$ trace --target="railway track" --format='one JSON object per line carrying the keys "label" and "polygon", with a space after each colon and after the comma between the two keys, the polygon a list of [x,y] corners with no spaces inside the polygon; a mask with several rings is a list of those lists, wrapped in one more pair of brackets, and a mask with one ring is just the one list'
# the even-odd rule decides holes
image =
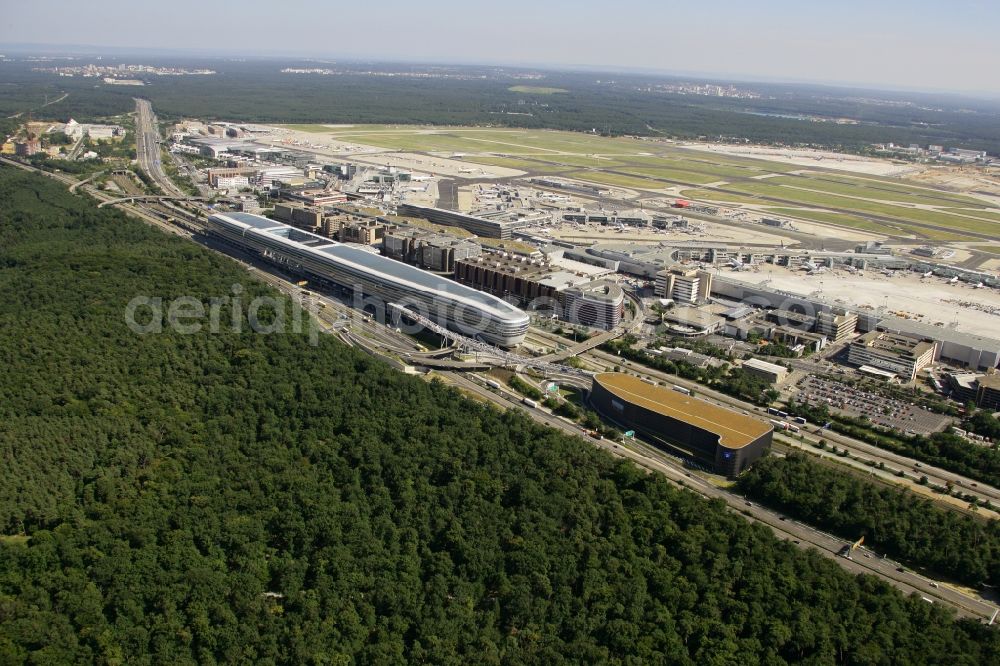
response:
{"label": "railway track", "polygon": [[[842,540],[786,519],[760,507],[748,506],[737,496],[704,480],[658,450],[640,442],[621,444],[587,437],[582,429],[540,408],[526,409],[512,400],[492,392],[484,385],[450,370],[443,370],[438,373],[463,389],[475,393],[505,409],[515,408],[522,409],[539,422],[569,434],[580,436],[616,456],[629,459],[648,471],[661,474],[676,485],[682,486],[707,498],[723,501],[729,508],[751,521],[766,525],[776,534],[802,548],[815,547],[820,553],[853,572],[877,575],[907,594],[916,593],[951,607],[964,616],[988,619],[996,609],[987,603],[937,584],[913,573],[895,574],[885,569],[884,560],[862,562],[836,557],[835,550],[842,544]],[[331,312],[313,312],[325,324],[324,331],[338,336],[347,342],[362,343],[374,354],[381,355],[389,350],[396,355],[409,353],[413,341],[375,323],[353,316],[351,326],[358,326],[362,335],[334,329],[338,318],[334,313],[345,314],[349,307],[327,298]],[[167,202],[158,202],[141,206],[119,202],[115,206],[168,232],[201,241],[201,213]],[[78,189],[100,201],[108,201],[111,197],[67,175],[48,172],[1,157],[0,163],[43,174],[69,186],[77,184]],[[290,277],[274,276],[270,267],[263,268],[243,262],[258,278],[293,296],[298,289]],[[596,349],[582,354],[592,358],[600,354]],[[610,357],[610,363],[623,363],[616,357]],[[705,388],[695,384],[701,394]],[[593,363],[602,364],[598,358]]]}

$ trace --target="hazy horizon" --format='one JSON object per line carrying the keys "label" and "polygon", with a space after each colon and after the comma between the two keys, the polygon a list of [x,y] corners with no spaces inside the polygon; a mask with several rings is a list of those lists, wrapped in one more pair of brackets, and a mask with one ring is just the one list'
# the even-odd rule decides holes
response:
{"label": "hazy horizon", "polygon": [[[0,42],[11,48],[87,48],[154,53],[158,51],[237,57],[323,57],[356,60],[585,69],[770,82],[805,83],[934,93],[947,92],[996,98],[1000,93],[1000,49],[995,49],[993,36],[1000,23],[1000,6],[973,0],[951,2],[887,0],[875,8],[858,0],[845,0],[834,7],[806,6],[786,0],[773,0],[752,6],[725,0],[694,7],[632,0],[611,7],[603,3],[558,1],[541,6],[518,0],[479,9],[451,0],[431,0],[415,3],[386,0],[375,10],[307,1],[290,3],[277,11],[272,4],[250,0],[234,7],[179,0],[168,5],[139,6],[119,0],[74,3],[57,0],[13,7],[0,25]],[[127,17],[129,30],[119,17]]]}

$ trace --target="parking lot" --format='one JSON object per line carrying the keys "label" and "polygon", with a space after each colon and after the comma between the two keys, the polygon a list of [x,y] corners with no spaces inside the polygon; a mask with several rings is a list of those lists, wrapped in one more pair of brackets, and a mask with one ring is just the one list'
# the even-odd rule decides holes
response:
{"label": "parking lot", "polygon": [[797,386],[793,394],[796,400],[814,405],[825,405],[832,410],[854,417],[866,416],[876,425],[897,430],[901,433],[926,435],[942,430],[950,424],[950,418],[908,403],[885,397],[873,392],[854,388],[845,384],[808,375]]}

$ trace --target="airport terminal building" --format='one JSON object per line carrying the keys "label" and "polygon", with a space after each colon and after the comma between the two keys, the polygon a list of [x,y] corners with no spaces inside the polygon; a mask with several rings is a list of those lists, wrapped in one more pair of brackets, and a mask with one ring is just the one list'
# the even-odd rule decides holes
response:
{"label": "airport terminal building", "polygon": [[677,390],[649,384],[636,377],[621,373],[602,373],[594,377],[590,400],[592,406],[602,415],[619,425],[635,431],[645,439],[670,452],[682,455],[718,474],[732,478],[744,471],[770,447],[774,428],[770,423],[712,404]]}

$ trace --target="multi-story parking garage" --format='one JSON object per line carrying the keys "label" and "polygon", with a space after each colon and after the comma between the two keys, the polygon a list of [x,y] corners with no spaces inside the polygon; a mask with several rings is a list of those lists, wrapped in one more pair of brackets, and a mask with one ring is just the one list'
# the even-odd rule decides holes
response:
{"label": "multi-story parking garage", "polygon": [[594,376],[590,402],[599,413],[621,426],[633,430],[661,448],[688,458],[714,472],[729,477],[735,477],[761,456],[772,442],[773,427],[770,423],[706,402],[680,391],[649,384],[633,376],[621,373],[604,373]]}

